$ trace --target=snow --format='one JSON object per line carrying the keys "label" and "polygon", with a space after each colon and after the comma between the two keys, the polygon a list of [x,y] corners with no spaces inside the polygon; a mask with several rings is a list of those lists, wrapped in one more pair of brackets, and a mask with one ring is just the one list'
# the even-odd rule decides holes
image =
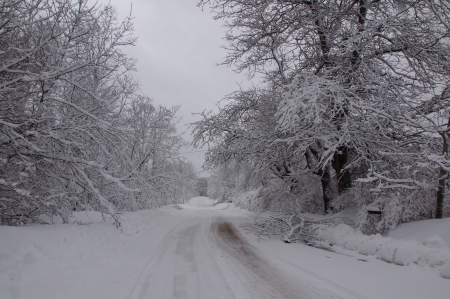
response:
{"label": "snow", "polygon": [[[78,224],[90,224],[95,222],[112,221],[113,223],[113,219],[107,214],[102,214],[98,212],[92,211],[83,211],[81,212],[73,212],[73,215],[69,219],[69,223]],[[47,215],[43,214],[38,218],[42,221],[46,223],[57,224],[62,224],[63,220],[61,216],[55,215],[51,218]]]}
{"label": "snow", "polygon": [[420,257],[419,253],[416,251],[411,249],[418,245],[417,242],[411,241],[407,242],[403,242],[397,245],[395,249],[395,255],[392,261],[393,262],[398,265],[404,266],[413,263],[418,264]]}
{"label": "snow", "polygon": [[433,236],[426,238],[423,243],[426,246],[434,248],[446,248],[447,246],[446,242],[440,237],[436,235],[433,235]]}
{"label": "snow", "polygon": [[186,208],[201,208],[215,205],[215,201],[213,201],[207,197],[199,196],[201,197],[195,197],[189,200],[188,204],[182,205],[180,206],[184,206]]}
{"label": "snow", "polygon": [[[307,298],[447,298],[450,291],[450,279],[450,264],[448,260],[448,247],[443,248],[443,237],[430,235],[420,240],[397,240],[392,237],[365,236],[355,232],[344,225],[339,225],[333,234],[329,231],[323,231],[324,236],[332,237],[343,247],[333,246],[329,249],[320,249],[299,244],[287,244],[275,239],[258,241],[258,236],[243,232],[239,225],[257,215],[226,203],[219,204],[204,197],[197,197],[182,205],[180,210],[171,206],[122,214],[122,228],[116,229],[111,220],[103,221],[102,214],[95,212],[75,212],[69,224],[39,225],[20,227],[0,227],[0,299],[21,298],[51,299],[92,298],[125,299],[152,298],[272,298],[271,294],[291,294],[292,290],[288,286],[300,287]],[[234,247],[212,228],[225,221],[238,230],[242,241]],[[238,255],[240,248],[245,247],[251,255]],[[386,263],[376,258],[380,254],[393,263]],[[394,264],[406,265],[401,267]]]}
{"label": "snow", "polygon": [[256,211],[261,210],[261,200],[258,196],[262,189],[261,187],[257,189],[245,192],[239,194],[232,197],[231,201],[237,206],[243,209],[251,211]]}
{"label": "snow", "polygon": [[[123,227],[119,230],[111,223],[103,222],[101,214],[94,212],[84,213],[80,212],[73,218],[74,222],[87,224],[50,225],[23,227],[0,227],[0,291],[0,298],[105,298],[114,293],[123,295],[125,290],[120,282],[125,282],[126,286],[131,283],[130,279],[134,277],[135,269],[139,269],[141,261],[154,246],[152,238],[157,238],[166,232],[164,224],[171,225],[171,220],[176,223],[181,220],[173,217],[160,224],[155,221],[169,212],[166,208],[152,211],[143,211],[123,214]],[[153,236],[142,234],[142,228],[149,229],[154,228]],[[116,295],[112,298],[123,298]]]}
{"label": "snow", "polygon": [[445,278],[450,279],[450,264],[448,261],[445,265],[440,268],[440,272],[442,277]]}
{"label": "snow", "polygon": [[436,235],[443,239],[444,242],[448,245],[450,245],[450,218],[445,218],[443,219],[435,219],[425,220],[407,223],[401,224],[396,228],[389,233],[389,236],[395,239],[402,239],[406,240],[410,239],[414,239],[422,243],[426,238]]}
{"label": "snow", "polygon": [[376,259],[403,266],[414,264],[422,267],[426,266],[431,268],[443,277],[448,278],[448,269],[450,262],[450,250],[444,238],[448,240],[450,235],[449,231],[450,219],[420,221],[413,223],[403,224],[391,232],[389,237],[383,237],[379,234],[370,236],[365,235],[353,228],[345,224],[340,224],[335,227],[321,226],[317,231],[317,238],[332,245],[336,245],[348,250],[354,251],[364,255],[374,255]]}

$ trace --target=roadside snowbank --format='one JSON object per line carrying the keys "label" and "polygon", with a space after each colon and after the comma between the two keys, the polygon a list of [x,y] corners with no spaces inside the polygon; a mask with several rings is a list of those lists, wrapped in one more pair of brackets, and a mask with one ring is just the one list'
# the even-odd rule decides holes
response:
{"label": "roadside snowbank", "polygon": [[[76,212],[69,220],[72,224],[36,225],[21,227],[0,226],[0,299],[21,298],[47,299],[54,298],[76,299],[81,298],[122,298],[127,295],[128,289],[124,288],[122,282],[127,286],[132,284],[132,280],[137,278],[135,272],[142,267],[142,262],[157,243],[174,225],[163,221],[168,215],[180,212],[170,207],[164,207],[158,209],[121,214],[122,226],[118,229],[108,221],[103,221],[102,213],[94,212]],[[170,221],[182,221],[171,216]],[[148,236],[148,230],[154,230],[152,234]]]}
{"label": "roadside snowbank", "polygon": [[389,237],[396,239],[400,239],[409,240],[413,239],[422,242],[427,238],[435,234],[442,238],[449,247],[450,245],[450,218],[445,218],[443,219],[433,219],[400,224],[400,225],[389,233]]}
{"label": "roadside snowbank", "polygon": [[[384,237],[379,234],[368,236],[345,224],[340,224],[335,227],[321,226],[316,230],[316,237],[320,240],[327,242],[331,245],[337,245],[348,250],[355,251],[364,255],[373,255],[378,259],[386,262],[404,266],[404,265],[415,264],[419,266],[428,266],[436,270],[444,278],[450,279],[450,250],[447,243],[440,235],[447,236],[450,225],[450,218],[434,222],[439,225],[433,230],[432,225],[426,221],[413,224],[417,232],[422,231],[421,235],[423,240],[419,241],[410,238],[405,240],[402,237],[404,232],[411,232],[409,228],[401,228],[399,232],[394,231],[390,234],[395,236],[400,239],[395,239],[392,237]],[[432,236],[424,237],[427,236],[420,227],[427,227],[428,234],[435,232]]]}

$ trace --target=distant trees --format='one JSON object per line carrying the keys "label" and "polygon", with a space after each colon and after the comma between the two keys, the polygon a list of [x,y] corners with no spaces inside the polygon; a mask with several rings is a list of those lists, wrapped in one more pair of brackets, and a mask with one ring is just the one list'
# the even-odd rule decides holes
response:
{"label": "distant trees", "polygon": [[208,179],[204,177],[202,177],[197,179],[196,187],[199,196],[207,196],[208,188]]}
{"label": "distant trees", "polygon": [[[363,188],[373,190],[371,200],[356,199],[356,204],[362,209],[369,204],[375,204],[384,210],[396,198],[404,204],[414,202],[411,217],[403,217],[404,210],[399,209],[393,224],[429,214],[431,192],[440,188],[434,203],[435,217],[442,217],[445,179],[448,175],[446,141],[448,129],[448,98],[445,91],[450,81],[450,6],[447,0],[423,1],[396,0],[388,1],[283,0],[273,1],[249,0],[204,0],[201,5],[210,4],[217,18],[225,20],[229,53],[223,63],[236,66],[238,71],[248,71],[250,76],[256,73],[263,74],[266,85],[258,94],[270,94],[266,105],[275,105],[270,116],[265,118],[272,126],[272,134],[262,134],[260,124],[246,129],[247,135],[257,140],[247,143],[240,143],[242,153],[253,152],[253,144],[260,144],[258,154],[276,146],[283,148],[276,153],[291,152],[282,160],[287,165],[292,165],[294,173],[301,173],[306,169],[319,176],[322,184],[325,211],[331,209],[334,202],[361,183],[370,184]],[[245,127],[245,109],[228,113],[225,108],[218,114],[222,120],[230,119],[228,128]],[[219,146],[210,152],[210,160],[216,160],[229,135],[225,130]],[[210,116],[195,125],[198,133],[205,126],[218,125]],[[232,98],[229,106],[237,106],[238,100]],[[425,193],[428,202],[423,205]]]}
{"label": "distant trees", "polygon": [[[132,44],[136,41],[132,34],[132,23],[129,17],[119,22],[114,8],[109,5],[102,7],[90,4],[84,0],[2,0],[0,4],[0,203],[1,223],[15,224],[37,218],[42,213],[61,215],[65,222],[73,209],[96,209],[113,215],[119,224],[116,208],[145,208],[150,204],[130,205],[131,193],[140,200],[151,201],[150,197],[143,199],[136,195],[148,189],[165,189],[168,180],[156,181],[158,177],[169,176],[166,164],[174,167],[178,162],[177,150],[182,142],[175,134],[174,124],[176,108],[154,107],[149,99],[138,95],[138,86],[129,73],[134,69],[134,60],[122,53],[121,48]],[[193,175],[187,171],[186,176]]]}

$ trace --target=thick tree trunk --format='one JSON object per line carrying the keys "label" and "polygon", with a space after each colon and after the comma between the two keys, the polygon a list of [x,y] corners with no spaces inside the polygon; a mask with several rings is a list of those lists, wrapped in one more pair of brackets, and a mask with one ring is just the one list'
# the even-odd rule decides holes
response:
{"label": "thick tree trunk", "polygon": [[347,190],[351,188],[351,178],[350,174],[348,170],[343,170],[345,167],[349,158],[349,150],[347,146],[342,146],[339,151],[334,154],[333,161],[332,165],[336,173],[337,180],[338,194],[341,195]]}
{"label": "thick tree trunk", "polygon": [[328,163],[326,166],[322,167],[318,164],[319,153],[309,147],[305,150],[305,157],[309,168],[312,169],[314,173],[320,176],[321,181],[323,198],[324,206],[324,211],[326,215],[331,209],[331,203],[335,196],[332,180],[331,171],[331,165]]}
{"label": "thick tree trunk", "polygon": [[331,203],[333,201],[334,197],[334,191],[332,185],[331,169],[330,165],[328,165],[323,169],[321,177],[321,182],[323,194],[324,208],[324,213],[327,214],[332,210]]}

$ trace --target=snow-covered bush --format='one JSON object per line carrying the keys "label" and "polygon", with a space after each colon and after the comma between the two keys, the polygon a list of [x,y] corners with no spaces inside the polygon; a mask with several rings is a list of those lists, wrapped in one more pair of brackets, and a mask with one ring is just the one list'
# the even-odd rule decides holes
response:
{"label": "snow-covered bush", "polygon": [[332,245],[337,245],[349,250],[356,251],[361,254],[366,255],[374,255],[377,259],[403,266],[410,264],[416,264],[420,266],[428,266],[438,269],[442,277],[449,278],[448,273],[448,265],[450,262],[450,251],[446,243],[439,237],[435,235],[426,239],[421,243],[415,240],[398,240],[388,237],[382,237],[380,234],[367,236],[355,229],[345,224],[340,224],[334,227],[320,225],[315,231],[315,237]]}
{"label": "snow-covered bush", "polygon": [[236,195],[232,197],[232,202],[237,206],[244,209],[251,211],[259,211],[263,209],[263,204],[262,199],[260,196],[260,192],[261,194],[262,187],[258,188],[258,189],[245,192]]}
{"label": "snow-covered bush", "polygon": [[443,266],[439,268],[440,273],[443,278],[445,278],[450,279],[450,260],[448,260]]}

